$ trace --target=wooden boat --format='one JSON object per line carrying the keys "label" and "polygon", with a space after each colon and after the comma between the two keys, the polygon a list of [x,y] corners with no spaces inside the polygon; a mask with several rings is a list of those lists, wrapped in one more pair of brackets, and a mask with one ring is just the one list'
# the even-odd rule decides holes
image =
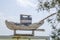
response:
{"label": "wooden boat", "polygon": [[52,14],[48,16],[42,20],[36,23],[30,24],[32,25],[26,26],[22,25],[19,23],[10,22],[6,20],[5,22],[8,28],[12,30],[19,30],[30,29],[36,29],[41,26],[44,22],[44,20],[57,13],[53,13],[55,14]]}
{"label": "wooden boat", "polygon": [[12,30],[23,30],[27,29],[25,30],[29,29],[27,30],[36,29],[44,23],[44,21],[42,21],[39,23],[34,23],[28,26],[22,25],[19,23],[9,22],[6,20],[5,22],[8,28]]}
{"label": "wooden boat", "polygon": [[[42,20],[36,23],[34,23],[28,26],[23,25],[19,23],[16,23],[5,20],[5,22],[7,26],[7,28],[9,28],[11,30],[35,30],[42,25],[43,25],[45,19],[49,18],[51,16],[55,15],[57,13],[54,13],[48,16]],[[15,31],[15,33],[16,33],[16,32]]]}

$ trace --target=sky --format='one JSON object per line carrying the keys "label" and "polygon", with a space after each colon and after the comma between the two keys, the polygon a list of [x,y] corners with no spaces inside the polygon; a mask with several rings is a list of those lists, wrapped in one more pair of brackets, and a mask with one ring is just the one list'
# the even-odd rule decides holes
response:
{"label": "sky", "polygon": [[[20,14],[27,14],[32,16],[32,23],[38,22],[39,21],[51,14],[57,11],[53,9],[52,8],[52,12],[51,10],[50,13],[46,11],[43,11],[37,12],[36,8],[37,9],[38,0],[0,0],[0,35],[13,35],[13,31],[8,29],[6,26],[5,21],[6,20],[19,23],[20,21]],[[35,33],[36,36],[42,35],[45,36],[43,35],[48,36],[50,34],[51,30],[50,24],[49,26],[47,22],[45,19],[45,23],[37,29],[45,29],[45,32],[38,32],[40,31],[36,32]]]}

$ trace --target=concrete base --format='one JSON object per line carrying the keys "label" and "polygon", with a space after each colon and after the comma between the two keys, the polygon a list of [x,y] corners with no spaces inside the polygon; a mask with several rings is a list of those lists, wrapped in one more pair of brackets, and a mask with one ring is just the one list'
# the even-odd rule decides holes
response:
{"label": "concrete base", "polygon": [[0,36],[0,40],[50,40],[50,37],[48,36]]}

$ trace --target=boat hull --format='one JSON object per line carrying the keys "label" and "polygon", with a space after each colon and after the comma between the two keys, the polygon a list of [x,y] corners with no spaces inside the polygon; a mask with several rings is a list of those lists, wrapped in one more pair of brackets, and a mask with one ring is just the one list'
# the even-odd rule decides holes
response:
{"label": "boat hull", "polygon": [[11,30],[29,30],[36,29],[42,25],[43,23],[42,24],[36,23],[34,23],[28,26],[21,25],[17,25],[13,22],[8,22],[7,20],[5,21],[7,28],[9,28]]}

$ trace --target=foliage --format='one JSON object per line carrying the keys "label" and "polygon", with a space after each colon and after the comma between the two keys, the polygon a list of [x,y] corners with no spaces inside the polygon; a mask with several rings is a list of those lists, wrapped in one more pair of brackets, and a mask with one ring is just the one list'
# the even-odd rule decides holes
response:
{"label": "foliage", "polygon": [[51,9],[52,8],[54,8],[59,9],[60,7],[60,0],[38,0],[39,4],[38,2],[38,10],[47,10],[47,11]]}
{"label": "foliage", "polygon": [[48,23],[51,24],[53,30],[52,30],[51,34],[51,38],[54,40],[60,40],[60,27],[58,30],[57,27],[58,23],[57,25],[56,20],[54,22],[50,19],[48,19]]}
{"label": "foliage", "polygon": [[50,23],[52,27],[53,31],[52,32],[52,36],[51,34],[52,39],[56,40],[60,40],[60,36],[59,38],[60,34],[60,29],[55,28],[57,27],[56,21],[60,22],[60,0],[38,0],[38,11],[43,10],[43,11],[46,10],[46,11],[50,11],[50,9],[55,8],[57,12],[55,13],[57,13],[56,18],[57,16],[57,20],[53,22],[52,19],[48,19],[48,23]]}

